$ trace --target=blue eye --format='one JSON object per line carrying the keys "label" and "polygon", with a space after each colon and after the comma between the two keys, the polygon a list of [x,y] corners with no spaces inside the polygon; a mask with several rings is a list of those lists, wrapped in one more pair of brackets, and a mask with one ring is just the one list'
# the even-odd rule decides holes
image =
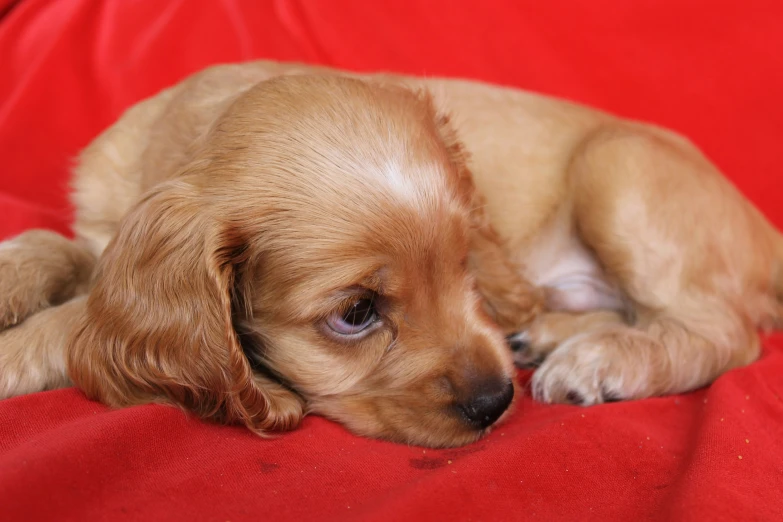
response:
{"label": "blue eye", "polygon": [[373,324],[378,320],[378,314],[375,308],[374,299],[367,298],[363,298],[356,301],[346,310],[335,313],[327,319],[327,324],[335,333],[347,336],[357,334],[363,331]]}

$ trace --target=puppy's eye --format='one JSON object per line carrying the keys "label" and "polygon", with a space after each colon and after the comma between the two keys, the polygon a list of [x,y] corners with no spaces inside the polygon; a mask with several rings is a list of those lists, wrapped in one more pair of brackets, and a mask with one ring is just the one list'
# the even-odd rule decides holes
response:
{"label": "puppy's eye", "polygon": [[327,319],[327,324],[335,333],[348,336],[357,334],[365,330],[378,321],[378,314],[375,307],[374,300],[370,298],[362,298],[352,303],[346,310],[340,311],[335,313]]}

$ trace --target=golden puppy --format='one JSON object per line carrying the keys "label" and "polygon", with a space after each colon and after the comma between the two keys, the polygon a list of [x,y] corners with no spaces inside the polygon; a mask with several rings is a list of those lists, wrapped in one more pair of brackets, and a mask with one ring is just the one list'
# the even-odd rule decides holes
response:
{"label": "golden puppy", "polygon": [[498,311],[522,319],[533,306],[527,284],[516,276],[482,214],[461,151],[446,120],[436,114],[429,98],[401,87],[376,85],[336,76],[258,77],[258,71],[228,68],[226,76],[215,69],[134,108],[84,152],[75,179],[76,243],[46,232],[30,232],[3,244],[0,254],[3,294],[0,317],[7,328],[0,338],[0,395],[7,396],[68,384],[67,376],[90,396],[115,407],[164,400],[222,422],[240,422],[259,432],[289,429],[297,425],[305,409],[337,419],[358,433],[431,446],[457,445],[476,439],[507,410],[514,394],[513,363],[503,335],[484,310],[469,263],[485,266],[490,278],[497,278]]}
{"label": "golden puppy", "polygon": [[524,92],[455,80],[353,75],[320,68],[263,62],[211,68],[132,108],[84,152],[74,180],[75,243],[50,233],[28,232],[0,246],[0,352],[0,398],[68,384],[68,377],[90,396],[116,406],[163,400],[223,422],[240,422],[259,432],[293,428],[306,410],[334,418],[360,434],[432,446],[458,445],[476,439],[505,413],[513,397],[511,355],[496,324],[509,334],[517,364],[541,364],[533,379],[533,394],[543,401],[589,404],[691,390],[758,356],[758,328],[779,324],[783,244],[778,234],[687,141],[669,132]]}

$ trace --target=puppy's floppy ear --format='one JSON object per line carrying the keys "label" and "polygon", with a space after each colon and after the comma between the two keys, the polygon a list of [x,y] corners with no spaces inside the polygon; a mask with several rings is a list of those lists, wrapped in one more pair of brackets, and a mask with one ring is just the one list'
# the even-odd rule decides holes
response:
{"label": "puppy's floppy ear", "polygon": [[451,161],[458,174],[458,189],[470,214],[471,234],[469,264],[480,292],[484,296],[486,312],[508,333],[517,332],[527,325],[543,308],[544,298],[542,292],[527,281],[522,275],[522,270],[509,256],[503,240],[491,224],[489,216],[485,209],[484,199],[475,186],[472,173],[469,167],[470,157],[469,153],[459,139],[448,114],[435,115],[435,120]]}
{"label": "puppy's floppy ear", "polygon": [[240,232],[241,224],[219,223],[205,201],[189,183],[182,178],[155,188],[124,219],[117,234],[101,258],[84,316],[69,338],[68,361],[71,379],[90,396],[115,407],[161,401],[177,404],[206,418],[228,423],[243,423],[257,432],[291,429],[300,422],[303,405],[299,397],[278,383],[252,372],[234,328],[234,314],[243,312],[243,291],[238,273],[248,257],[247,242]]}

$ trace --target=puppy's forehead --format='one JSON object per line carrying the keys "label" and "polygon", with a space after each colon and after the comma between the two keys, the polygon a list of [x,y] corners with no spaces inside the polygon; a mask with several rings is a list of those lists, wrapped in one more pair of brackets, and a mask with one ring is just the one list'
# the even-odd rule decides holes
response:
{"label": "puppy's forehead", "polygon": [[266,269],[274,273],[277,281],[286,281],[289,288],[297,287],[297,297],[312,299],[312,305],[317,307],[317,299],[348,288],[369,288],[387,294],[397,295],[412,290],[426,293],[440,284],[439,277],[448,277],[457,271],[468,249],[468,226],[464,214],[451,214],[446,207],[426,215],[420,215],[410,207],[395,206],[373,214],[368,214],[357,220],[346,221],[337,216],[310,223],[302,223],[288,229],[276,229],[267,245],[274,253],[265,257]]}
{"label": "puppy's forehead", "polygon": [[223,168],[220,176],[233,182],[238,176],[246,190],[295,214],[308,213],[308,209],[322,217],[332,212],[341,212],[346,219],[362,219],[363,215],[376,214],[396,205],[412,207],[419,213],[434,211],[455,189],[455,173],[439,131],[434,110],[430,99],[400,87],[378,85],[338,76],[295,76],[279,78],[261,83],[240,97],[217,126],[212,139],[212,155]]}
{"label": "puppy's forehead", "polygon": [[284,169],[296,176],[318,178],[323,170],[338,171],[346,178],[357,177],[360,181],[369,176],[409,195],[411,186],[402,175],[410,164],[442,164],[448,159],[435,121],[436,117],[430,98],[398,86],[370,84],[360,80],[336,76],[294,76],[277,78],[259,84],[241,96],[224,115],[215,134],[215,148],[243,153],[246,159],[261,166],[265,164]]}
{"label": "puppy's forehead", "polygon": [[410,205],[425,212],[432,209],[449,189],[442,171],[442,166],[434,162],[425,162],[416,166],[407,165],[404,157],[398,155],[387,158],[383,165],[376,169],[370,169],[364,172],[371,180],[379,184],[384,193],[395,199],[400,203]]}
{"label": "puppy's forehead", "polygon": [[401,88],[375,85],[340,77],[289,77],[261,83],[236,102],[213,134],[213,162],[222,181],[222,197],[230,215],[241,205],[244,223],[254,224],[250,236],[264,237],[264,244],[279,254],[282,269],[320,270],[327,263],[348,267],[365,258],[372,265],[378,255],[421,260],[426,252],[439,248],[443,223],[460,218],[464,213],[458,195],[455,170],[439,132],[435,112],[429,99]]}

